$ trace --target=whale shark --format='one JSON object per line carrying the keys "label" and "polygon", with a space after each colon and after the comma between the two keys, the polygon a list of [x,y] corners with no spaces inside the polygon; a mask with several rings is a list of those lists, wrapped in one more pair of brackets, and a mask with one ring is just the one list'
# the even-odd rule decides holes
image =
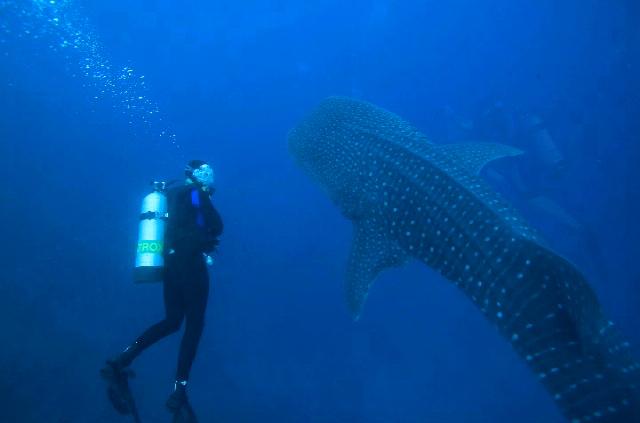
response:
{"label": "whale shark", "polygon": [[615,325],[605,316],[594,292],[578,269],[564,258],[553,252],[507,201],[491,189],[478,173],[492,160],[522,153],[511,147],[490,143],[435,144],[399,116],[366,102],[343,97],[331,97],[324,100],[288,134],[289,151],[303,171],[319,184],[343,215],[353,223],[353,241],[346,271],[346,296],[349,309],[358,319],[375,278],[384,270],[417,260],[436,270],[460,289],[497,328],[545,387],[570,423],[597,422],[618,423],[640,422],[640,366],[632,354],[630,346]]}

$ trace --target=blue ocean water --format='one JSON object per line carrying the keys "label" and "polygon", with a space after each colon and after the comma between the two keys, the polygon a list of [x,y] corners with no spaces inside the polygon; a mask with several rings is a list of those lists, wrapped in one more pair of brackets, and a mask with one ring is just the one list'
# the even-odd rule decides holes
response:
{"label": "blue ocean water", "polygon": [[[564,160],[559,170],[533,160],[518,175],[497,165],[492,182],[540,229],[548,245],[575,263],[587,276],[607,312],[640,353],[639,195],[640,73],[640,8],[635,1],[419,1],[361,0],[208,2],[0,0],[0,231],[2,235],[0,293],[4,341],[0,353],[0,422],[125,422],[110,409],[98,371],[104,361],[163,315],[161,286],[134,285],[131,280],[140,202],[151,179],[181,177],[185,161],[196,157],[211,161],[219,178],[214,199],[226,226],[214,268],[206,327],[190,384],[190,398],[202,422],[562,422],[561,414],[524,364],[464,295],[435,272],[417,263],[385,272],[372,288],[363,317],[354,324],[345,306],[343,282],[352,229],[319,188],[298,169],[287,151],[287,132],[319,102],[329,95],[345,95],[369,101],[405,117],[436,143],[483,139],[519,143],[526,117],[538,116]],[[163,404],[172,387],[179,336],[173,336],[147,351],[134,365],[138,376],[132,382],[144,422],[170,421]]]}

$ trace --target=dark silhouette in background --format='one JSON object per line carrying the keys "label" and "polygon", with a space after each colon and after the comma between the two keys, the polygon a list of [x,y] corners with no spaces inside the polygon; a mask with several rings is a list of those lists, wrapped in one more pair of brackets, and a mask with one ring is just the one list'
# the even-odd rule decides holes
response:
{"label": "dark silhouette in background", "polygon": [[594,231],[584,222],[570,212],[555,197],[559,186],[565,185],[568,168],[568,160],[541,117],[535,113],[518,111],[505,105],[502,101],[496,101],[481,107],[481,111],[472,119],[466,119],[457,115],[450,106],[445,109],[448,142],[469,140],[495,142],[515,147],[523,151],[522,155],[501,162],[485,170],[486,177],[497,189],[506,194],[515,205],[532,220],[537,221],[541,219],[553,226],[554,232],[564,233],[582,247],[584,257],[580,257],[581,261],[588,264],[599,280],[605,280],[607,275],[605,261]]}

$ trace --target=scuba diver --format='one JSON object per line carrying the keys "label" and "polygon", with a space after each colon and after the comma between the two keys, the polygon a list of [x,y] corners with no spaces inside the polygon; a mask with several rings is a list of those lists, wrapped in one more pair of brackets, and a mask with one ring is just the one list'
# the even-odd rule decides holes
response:
{"label": "scuba diver", "polygon": [[557,187],[561,185],[568,168],[566,159],[541,117],[534,113],[514,113],[501,102],[495,102],[483,111],[475,121],[475,136],[487,140],[513,146],[522,150],[524,154],[486,170],[486,177],[496,185],[499,190],[511,193],[510,199],[522,210],[530,212],[529,218],[540,223],[539,219],[544,218],[558,230],[565,232],[585,252],[585,259],[600,280],[606,280],[606,270],[605,261],[594,232],[586,223],[582,222],[563,207],[554,197],[558,197]]}
{"label": "scuba diver", "polygon": [[181,342],[173,392],[165,403],[174,416],[174,422],[196,422],[195,416],[188,400],[186,390],[191,370],[203,329],[209,290],[209,278],[207,266],[214,262],[210,255],[218,246],[223,227],[222,220],[211,201],[215,176],[212,167],[204,161],[191,160],[185,170],[186,184],[168,189],[166,193],[166,214],[162,217],[166,222],[162,252],[164,263],[161,276],[163,282],[165,319],[148,328],[141,336],[119,354],[107,361],[102,373],[108,384],[108,395],[115,409],[123,415],[132,415],[137,422],[139,418],[128,385],[128,379],[133,375],[129,368],[134,359],[150,346],[180,329],[182,322],[186,320],[186,327]]}
{"label": "scuba diver", "polygon": [[599,280],[607,280],[606,262],[594,230],[587,224],[571,214],[562,204],[562,195],[558,190],[566,183],[564,179],[568,172],[568,161],[540,115],[514,110],[500,101],[484,101],[479,105],[475,118],[470,119],[458,114],[448,105],[442,109],[442,121],[444,125],[444,138],[447,142],[452,143],[469,140],[492,142],[513,146],[523,151],[523,154],[494,164],[483,170],[484,175],[497,191],[503,194],[537,226],[544,227],[546,233],[562,233],[567,235],[564,239],[570,249],[574,251]]}

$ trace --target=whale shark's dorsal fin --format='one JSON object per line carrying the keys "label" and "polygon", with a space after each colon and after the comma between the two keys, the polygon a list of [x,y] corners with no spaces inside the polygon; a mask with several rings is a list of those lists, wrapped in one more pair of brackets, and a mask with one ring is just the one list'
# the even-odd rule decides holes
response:
{"label": "whale shark's dorsal fin", "polygon": [[394,241],[387,238],[380,229],[380,223],[374,218],[354,221],[353,242],[347,269],[346,290],[348,305],[356,321],[359,316],[371,285],[380,272],[387,268],[399,266],[405,263],[409,257]]}
{"label": "whale shark's dorsal fin", "polygon": [[465,142],[463,143],[458,143],[439,145],[434,148],[445,154],[452,156],[457,161],[461,161],[468,170],[474,174],[479,174],[486,164],[490,162],[501,158],[522,155],[523,151],[513,147],[497,143],[477,142]]}

